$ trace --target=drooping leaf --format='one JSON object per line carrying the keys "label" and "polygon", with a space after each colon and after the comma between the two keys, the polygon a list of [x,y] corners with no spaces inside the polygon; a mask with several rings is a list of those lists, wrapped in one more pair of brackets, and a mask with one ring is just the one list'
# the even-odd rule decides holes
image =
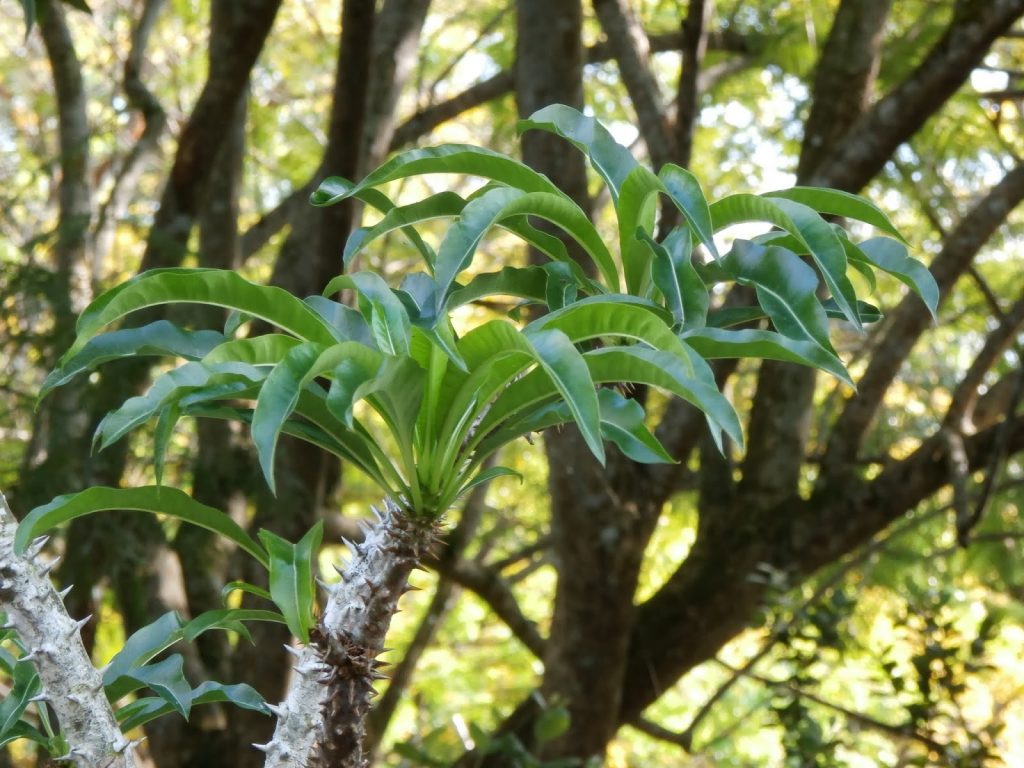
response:
{"label": "drooping leaf", "polygon": [[935,319],[940,297],[939,288],[930,271],[920,262],[910,257],[905,246],[889,237],[878,237],[859,243],[858,247],[870,263],[895,277],[906,285],[923,300]]}
{"label": "drooping leaf", "polygon": [[475,276],[464,286],[455,286],[450,293],[445,307],[448,311],[480,299],[496,296],[512,296],[535,302],[543,302],[545,298],[548,272],[542,266],[515,267],[506,266],[497,272],[489,272]]}
{"label": "drooping leaf", "polygon": [[[332,205],[350,196],[360,200],[380,212],[386,214],[396,207],[392,200],[379,190],[366,187],[353,191],[356,186],[352,181],[335,176],[326,178],[310,196],[310,203],[317,206]],[[424,242],[415,227],[405,226],[401,230],[421,255],[427,265],[432,265],[435,257],[434,250]]]}
{"label": "drooping leaf", "polygon": [[220,597],[222,602],[225,602],[230,594],[235,591],[240,591],[270,601],[272,600],[269,591],[257,586],[241,580],[233,580],[225,585],[221,590]]}
{"label": "drooping leaf", "polygon": [[274,611],[237,608],[226,608],[206,611],[183,625],[181,629],[181,635],[184,640],[191,642],[205,632],[216,629],[233,631],[237,632],[252,643],[252,639],[242,622],[251,621],[285,623],[282,615]]}
{"label": "drooping leaf", "polygon": [[64,384],[81,373],[92,370],[102,363],[121,358],[147,355],[181,357],[190,360],[197,360],[203,357],[219,344],[226,340],[224,334],[209,330],[192,331],[180,328],[165,320],[160,320],[138,328],[128,328],[105,333],[90,339],[79,352],[63,362],[61,366],[48,375],[40,391],[39,398],[43,397],[51,390]]}
{"label": "drooping leaf", "polygon": [[476,146],[457,144],[447,144],[442,146],[413,149],[395,155],[355,185],[340,184],[335,177],[326,179],[311,197],[311,202],[319,206],[330,205],[351,196],[358,196],[366,189],[411,176],[436,173],[475,175],[527,192],[542,191],[560,195],[564,194],[548,179],[522,163],[502,154]]}
{"label": "drooping leaf", "polygon": [[815,342],[795,339],[771,331],[751,329],[738,330],[708,327],[683,334],[683,340],[706,359],[723,358],[745,358],[770,359],[796,363],[825,371],[852,387],[854,386],[847,370],[838,357]]}
{"label": "drooping leaf", "polygon": [[559,135],[587,154],[592,166],[608,185],[614,201],[618,199],[620,189],[626,178],[638,163],[627,148],[615,141],[610,132],[597,120],[565,105],[553,104],[536,111],[527,119],[518,121],[517,129],[520,133],[530,129],[540,129]]}
{"label": "drooping leaf", "polygon": [[716,231],[735,224],[754,221],[773,224],[794,237],[801,247],[801,251],[811,255],[821,271],[825,283],[850,321],[860,328],[859,319],[855,313],[855,297],[852,285],[846,275],[846,251],[830,225],[811,209],[783,198],[770,199],[765,197],[742,193],[728,196],[712,203],[710,207],[711,217]]}
{"label": "drooping leaf", "polygon": [[652,275],[655,285],[661,292],[677,326],[686,329],[702,327],[706,322],[709,304],[709,292],[692,264],[692,241],[687,228],[677,228],[667,236],[663,244],[658,243],[641,231],[637,235],[648,244],[653,254]]}
{"label": "drooping leaf", "polygon": [[61,524],[86,515],[105,510],[135,510],[167,515],[207,529],[233,542],[263,565],[267,565],[267,555],[255,541],[224,512],[199,503],[183,491],[171,487],[153,486],[137,488],[112,488],[96,486],[74,494],[59,496],[47,504],[35,508],[20,522],[15,538],[15,550],[20,554],[24,552],[33,539]]}
{"label": "drooping leaf", "polygon": [[107,686],[107,695],[113,701],[142,688],[148,688],[182,717],[187,718],[192,705],[192,689],[184,675],[183,658],[180,654],[174,654],[160,661],[129,669]]}
{"label": "drooping leaf", "polygon": [[666,351],[636,345],[627,347],[608,347],[587,352],[585,357],[595,383],[609,383],[632,382],[657,387],[681,397],[697,407],[705,414],[712,428],[712,435],[718,443],[719,432],[723,431],[739,445],[743,446],[743,436],[738,416],[730,403],[718,389],[710,368],[700,357],[693,356],[689,365],[676,355]]}
{"label": "drooping leaf", "polygon": [[[649,277],[650,251],[639,239],[641,234],[647,237],[653,236],[658,194],[665,191],[664,183],[652,171],[638,164],[624,180],[616,206],[620,252],[626,289],[631,295],[645,295]],[[620,286],[617,282],[610,287],[617,291]]]}
{"label": "drooping leaf", "polygon": [[100,329],[132,312],[149,307],[169,303],[200,303],[228,308],[259,318],[303,339],[327,344],[337,340],[333,329],[302,301],[283,289],[272,286],[257,285],[228,270],[169,268],[145,272],[102,294],[83,311],[76,326],[78,338],[62,359],[62,364],[74,358]]}
{"label": "drooping leaf", "polygon": [[409,341],[411,322],[407,311],[401,301],[383,279],[374,272],[360,272],[350,275],[341,275],[331,280],[324,292],[325,296],[347,288],[357,290],[362,316],[368,317],[372,335],[377,347],[384,353],[396,355],[407,355],[409,351]]}
{"label": "drooping leaf", "polygon": [[125,687],[129,684],[126,677],[134,669],[142,667],[158,654],[169,647],[181,637],[181,630],[185,623],[175,611],[169,611],[157,619],[134,632],[111,660],[104,671],[103,678],[104,685],[115,700],[128,692]]}
{"label": "drooping leaf", "polygon": [[814,270],[793,253],[777,246],[763,247],[747,241],[737,240],[723,261],[723,265],[732,272],[739,283],[754,286],[761,306],[765,309],[780,334],[796,339],[813,341],[829,352],[834,352],[829,337],[828,320],[825,311],[816,295],[818,280]]}
{"label": "drooping leaf", "polygon": [[599,462],[604,463],[605,455],[600,433],[600,410],[594,383],[583,357],[566,334],[559,330],[550,327],[542,330],[535,330],[528,333],[529,342],[536,351],[538,362],[552,380],[572,412],[574,420],[587,445]]}
{"label": "drooping leaf", "polygon": [[[230,703],[242,708],[267,714],[271,713],[262,697],[256,690],[245,684],[227,685],[211,681],[206,681],[192,691],[190,705],[194,706],[209,703]],[[119,709],[115,714],[123,731],[128,731],[140,727],[153,720],[175,711],[172,706],[159,697],[143,697],[129,703]]]}
{"label": "drooping leaf", "polygon": [[[396,206],[387,212],[383,218],[372,226],[359,228],[350,235],[343,252],[343,264],[348,267],[355,255],[375,240],[393,231],[434,219],[458,216],[466,205],[466,200],[453,192],[445,191],[405,206]],[[434,268],[433,259],[427,265],[430,270]]]}
{"label": "drooping leaf", "polygon": [[269,554],[270,592],[273,600],[281,611],[288,627],[294,636],[304,643],[309,641],[309,631],[313,625],[314,585],[314,559],[318,553],[323,531],[323,522],[319,520],[298,543],[294,544],[265,529],[259,532],[260,539]]}
{"label": "drooping leaf", "polygon": [[[320,295],[305,297],[304,301],[338,332],[339,337],[345,340],[356,341],[372,348],[376,347],[369,324],[359,312],[349,306]],[[259,336],[254,338],[263,338],[266,336]]]}
{"label": "drooping leaf", "polygon": [[[194,362],[188,362],[161,375],[145,395],[129,398],[117,409],[108,413],[97,428],[94,439],[103,448],[110,446],[129,432],[152,418],[165,408],[184,401],[191,396],[195,399],[212,399],[235,396],[262,380],[266,375],[266,371],[244,363],[228,362],[210,364]],[[195,397],[201,393],[205,393],[205,397]]]}
{"label": "drooping leaf", "polygon": [[684,215],[692,231],[715,259],[720,257],[713,238],[714,229],[709,205],[698,180],[689,170],[673,164],[666,164],[659,173],[659,177],[664,184],[668,196]]}
{"label": "drooping leaf", "polygon": [[767,197],[788,199],[806,206],[818,212],[858,220],[871,225],[905,243],[905,240],[883,211],[866,198],[840,190],[815,187],[798,187],[765,193]]}

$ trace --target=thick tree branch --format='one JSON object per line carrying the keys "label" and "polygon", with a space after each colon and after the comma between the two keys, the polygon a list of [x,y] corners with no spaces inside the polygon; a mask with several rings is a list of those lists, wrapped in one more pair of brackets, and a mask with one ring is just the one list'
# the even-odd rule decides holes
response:
{"label": "thick tree branch", "polygon": [[683,43],[681,65],[676,97],[676,113],[674,129],[675,154],[674,162],[686,167],[690,166],[696,124],[699,117],[699,100],[702,90],[700,77],[708,44],[709,24],[714,8],[714,0],[691,0],[686,16],[682,24]]}
{"label": "thick tree branch", "polygon": [[[848,464],[856,455],[865,434],[889,387],[916,341],[928,326],[931,317],[919,297],[908,295],[892,312],[887,322],[888,329],[876,348],[866,371],[859,381],[857,393],[851,397],[833,427],[826,447],[822,464],[822,475],[828,477],[847,470]],[[943,300],[980,250],[1013,209],[1024,199],[1024,164],[1010,172],[966,215],[945,241],[942,250],[934,259],[931,269]]]}
{"label": "thick tree branch", "polygon": [[138,112],[143,122],[142,131],[121,162],[106,200],[99,209],[93,236],[93,281],[98,284],[102,278],[101,261],[110,249],[117,220],[122,216],[128,202],[134,194],[141,171],[142,161],[157,150],[159,139],[166,126],[166,114],[159,101],[142,80],[142,70],[150,36],[166,0],[145,0],[141,13],[132,30],[130,50],[123,69],[123,87],[129,105]]}
{"label": "thick tree branch", "polygon": [[[510,70],[504,70],[445,100],[419,110],[398,126],[392,138],[390,151],[396,151],[426,135],[443,123],[465,112],[509,93],[515,88],[515,73]],[[724,63],[715,71],[719,75],[733,73],[740,63],[748,64],[753,45],[749,40],[732,31],[715,31],[708,35],[708,49],[741,54],[735,59]],[[648,37],[651,53],[679,50],[684,46],[684,34],[680,31],[668,33],[652,34]],[[585,50],[586,63],[601,63],[613,58],[611,47],[608,41],[602,41]],[[705,90],[707,86],[702,81],[701,90]]]}
{"label": "thick tree branch", "polygon": [[[872,92],[880,54],[880,45],[890,0],[844,0],[839,9],[817,69],[813,104],[801,150],[797,183],[804,184],[827,155],[835,150],[846,130],[862,113]],[[798,484],[805,453],[817,376],[814,370],[771,360],[762,362],[750,418],[748,451],[742,466],[741,492],[747,504],[770,507],[794,493]]]}
{"label": "thick tree branch", "polygon": [[[764,589],[749,577],[764,562],[796,576],[811,573],[855,548],[939,490],[948,480],[946,453],[940,437],[927,439],[910,457],[891,465],[871,481],[847,479],[843,486],[822,489],[808,499],[791,498],[749,520],[747,526],[758,531],[757,537],[748,537],[731,525],[703,530],[688,559],[657,594],[638,608],[633,631],[620,722],[633,722],[648,705],[692,667],[712,657],[720,646],[744,627],[761,599]],[[964,448],[971,472],[986,466],[997,445],[1003,423],[1006,456],[1024,450],[1024,417],[1016,417],[964,439]]]}
{"label": "thick tree branch", "polygon": [[1024,11],[1024,0],[970,0],[954,18],[943,36],[911,75],[882,99],[849,130],[840,145],[813,172],[805,183],[835,187],[849,191],[858,191],[877,173],[899,145],[909,139],[949,98],[966,81],[974,67],[979,64],[994,40],[1005,34]]}
{"label": "thick tree branch", "polygon": [[593,6],[605,33],[637,116],[640,131],[654,167],[658,169],[675,158],[675,147],[660,88],[650,69],[650,46],[646,35],[627,0],[593,0]]}

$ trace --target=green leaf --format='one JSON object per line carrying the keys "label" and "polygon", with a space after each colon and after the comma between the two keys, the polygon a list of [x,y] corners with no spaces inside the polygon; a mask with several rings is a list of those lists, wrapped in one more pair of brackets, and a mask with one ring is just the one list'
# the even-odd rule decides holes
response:
{"label": "green leaf", "polygon": [[802,204],[783,198],[775,198],[773,202],[796,223],[803,240],[808,244],[811,256],[817,265],[833,298],[846,317],[858,330],[862,330],[861,322],[856,310],[856,294],[846,274],[848,265],[846,251],[831,225],[827,222],[814,210]]}
{"label": "green leaf", "polygon": [[304,343],[289,350],[285,357],[268,375],[260,392],[252,417],[251,438],[256,448],[259,461],[264,477],[272,493],[276,493],[274,466],[278,439],[283,426],[297,406],[301,389],[311,377],[306,378],[325,349],[320,344]]}
{"label": "green leaf", "polygon": [[166,450],[172,436],[175,427],[181,416],[181,411],[178,406],[173,404],[160,412],[154,432],[152,457],[156,486],[162,485],[163,472],[165,463]]}
{"label": "green leaf", "polygon": [[517,129],[520,133],[530,129],[540,129],[559,135],[587,154],[592,166],[608,185],[614,202],[618,200],[620,190],[626,178],[638,163],[627,148],[615,141],[610,132],[597,119],[585,115],[570,107],[559,104],[553,104],[535,112],[527,119],[518,121]]}
{"label": "green leaf", "polygon": [[13,724],[10,729],[0,735],[0,748],[20,739],[27,739],[45,748],[49,745],[49,739],[37,729],[22,720]]}
{"label": "green leaf", "polygon": [[111,700],[116,700],[130,692],[130,680],[127,676],[135,669],[142,667],[153,658],[181,638],[184,623],[176,612],[170,611],[133,633],[111,660],[103,673],[103,681]]}
{"label": "green leaf", "polygon": [[[231,703],[244,709],[270,714],[270,711],[260,694],[246,684],[226,685],[212,681],[206,681],[191,692],[191,706],[209,703]],[[151,721],[174,711],[173,707],[160,698],[154,697],[143,697],[121,707],[116,713],[121,729],[126,732],[142,726]]]}
{"label": "green leaf", "polygon": [[0,704],[0,741],[13,732],[25,711],[30,705],[30,699],[41,692],[42,687],[38,674],[30,661],[18,661],[14,666],[10,687]]}
{"label": "green leaf", "polygon": [[752,221],[758,221],[770,223],[784,230],[798,241],[802,250],[811,255],[821,271],[826,284],[850,321],[860,328],[859,320],[855,313],[855,297],[852,286],[846,276],[846,254],[842,244],[830,226],[811,209],[781,198],[771,199],[749,194],[734,194],[712,203],[710,207],[711,216],[716,232],[734,224]]}
{"label": "green leaf", "polygon": [[710,208],[696,176],[682,167],[672,164],[666,164],[659,173],[659,177],[664,184],[667,194],[686,218],[691,229],[716,260],[720,257],[713,238],[714,230]]}
{"label": "green leaf", "polygon": [[628,458],[641,463],[677,463],[645,425],[645,411],[641,404],[635,400],[626,398],[616,390],[606,387],[599,390],[602,432],[605,438],[613,442]]}
{"label": "green leaf", "polygon": [[[446,191],[428,197],[423,200],[404,206],[396,206],[387,212],[382,219],[370,227],[362,227],[353,232],[346,243],[343,255],[343,264],[347,267],[351,262],[353,257],[375,240],[393,231],[431,220],[459,216],[466,204],[466,200],[455,193]],[[434,257],[428,261],[428,268],[434,269]]]}
{"label": "green leaf", "polygon": [[282,334],[268,333],[253,337],[226,341],[209,352],[201,362],[208,366],[227,362],[244,363],[255,366],[277,365],[291,349],[303,342],[298,338]]}
{"label": "green leaf", "polygon": [[171,268],[145,272],[102,294],[84,310],[77,323],[78,338],[62,359],[62,364],[72,359],[101,328],[132,312],[149,307],[169,303],[200,303],[228,308],[259,318],[303,339],[327,344],[337,340],[333,329],[302,301],[281,288],[254,284],[228,270]]}
{"label": "green leaf", "polygon": [[543,744],[552,741],[565,733],[570,725],[570,713],[564,706],[555,706],[544,710],[533,724],[533,736],[537,744]]}
{"label": "green leaf", "polygon": [[314,589],[315,558],[318,552],[323,532],[323,523],[319,520],[296,545],[265,529],[259,532],[260,539],[268,551],[270,559],[270,592],[273,600],[280,609],[291,633],[303,643],[309,642],[309,631],[314,624],[313,609],[315,596]]}
{"label": "green leaf", "polygon": [[815,342],[794,339],[771,331],[749,329],[732,330],[711,327],[692,331],[683,335],[683,340],[706,359],[721,358],[764,358],[796,363],[826,371],[853,388],[854,384],[841,360]]}
{"label": "green leaf", "polygon": [[304,298],[304,302],[335,329],[340,338],[346,340],[357,341],[371,348],[377,348],[370,327],[364,317],[356,310],[339,302],[330,299],[325,296],[315,295]]}
{"label": "green leaf", "polygon": [[707,289],[692,263],[692,242],[687,228],[676,228],[666,238],[663,244],[659,244],[642,230],[638,230],[638,237],[646,242],[654,256],[652,275],[655,286],[660,290],[675,321],[675,326],[685,329],[698,328],[705,325],[709,306],[709,297]]}
{"label": "green leaf", "polygon": [[[725,328],[757,321],[769,317],[763,306],[747,306],[745,307],[724,307],[709,313],[707,324],[710,327]],[[864,323],[874,323],[882,319],[882,315],[878,307],[863,301],[858,301],[858,313]],[[845,315],[838,307],[832,299],[827,299],[821,303],[828,319],[845,320]]]}
{"label": "green leaf", "polygon": [[738,283],[754,286],[759,302],[769,315],[779,333],[794,339],[814,341],[827,351],[834,353],[829,337],[828,318],[816,295],[818,280],[814,270],[792,252],[775,246],[763,247],[748,241],[737,240],[722,262],[724,267],[733,273]]}
{"label": "green leaf", "polygon": [[481,299],[493,296],[513,296],[537,303],[545,301],[548,273],[543,266],[536,266],[518,267],[505,266],[500,271],[481,274],[474,277],[464,286],[457,286],[452,289],[446,303],[446,312]]}
{"label": "green leaf", "polygon": [[767,197],[788,199],[806,206],[821,213],[830,214],[861,221],[885,232],[905,243],[905,240],[884,212],[866,198],[840,190],[814,187],[795,187],[766,193]]}
{"label": "green leaf", "polygon": [[[384,194],[377,189],[363,188],[353,191],[357,186],[350,181],[341,177],[327,177],[310,196],[310,203],[317,206],[332,205],[350,196],[360,200],[385,215],[397,206]],[[434,251],[423,240],[415,228],[411,226],[402,227],[402,231],[422,256],[426,264],[432,265],[435,257]]]}
{"label": "green leaf", "polygon": [[579,428],[585,442],[599,462],[604,463],[605,455],[600,432],[600,411],[596,390],[585,361],[568,336],[559,330],[547,328],[528,332],[527,336],[537,355],[538,362],[550,377],[572,412],[574,421]]}
{"label": "green leaf", "polygon": [[206,611],[188,622],[181,629],[181,635],[184,640],[191,642],[204,633],[211,630],[217,629],[237,632],[252,643],[252,639],[245,628],[243,622],[254,621],[284,623],[284,619],[282,615],[276,612],[264,610],[236,608],[226,608]]}
{"label": "green leaf", "polygon": [[677,395],[704,412],[712,428],[712,435],[720,446],[720,432],[725,431],[738,445],[743,446],[743,436],[739,420],[732,406],[717,388],[711,369],[703,359],[694,355],[689,364],[673,353],[634,345],[627,347],[608,347],[587,352],[585,358],[594,381],[598,383],[611,383],[632,382],[657,387]]}
{"label": "green leaf", "polygon": [[669,325],[671,317],[665,310],[652,302],[627,296],[609,295],[583,299],[561,309],[547,314],[530,323],[526,329],[527,334],[544,329],[557,329],[567,334],[573,343],[604,337],[624,337],[643,342],[653,348],[668,350],[685,359],[691,356],[689,352],[672,331]]}
{"label": "green leaf", "polygon": [[357,290],[362,315],[370,318],[369,322],[373,338],[378,348],[387,354],[400,355],[408,355],[411,323],[408,313],[402,302],[380,276],[372,272],[360,272],[350,275],[341,275],[331,280],[324,292],[325,296],[347,288]]}
{"label": "green leaf", "polygon": [[129,398],[117,409],[107,414],[97,428],[93,442],[99,441],[101,449],[111,445],[133,429],[146,422],[163,409],[187,398],[205,393],[207,399],[235,396],[266,377],[266,372],[249,364],[227,362],[208,365],[204,363],[189,362],[159,376],[145,395]]}
{"label": "green leaf", "polygon": [[[657,195],[665,190],[663,182],[652,172],[645,167],[637,165],[624,180],[616,206],[620,252],[627,292],[634,295],[646,295],[651,252],[638,240],[639,232],[649,236],[653,234],[655,222]],[[617,282],[609,286],[614,290],[620,288]]]}
{"label": "green leaf", "polygon": [[250,594],[268,601],[272,601],[269,591],[247,582],[240,580],[233,580],[225,585],[221,590],[220,597],[221,601],[225,602],[230,594],[235,591],[239,591]]}
{"label": "green leaf", "polygon": [[157,662],[130,669],[112,682],[107,688],[108,697],[114,701],[127,694],[145,687],[151,689],[161,699],[184,718],[188,717],[192,701],[192,690],[184,676],[183,665],[183,658],[179,653]]}
{"label": "green leaf", "polygon": [[418,148],[397,154],[354,186],[347,186],[334,178],[326,179],[310,199],[316,206],[330,205],[350,196],[360,197],[363,190],[403,178],[430,173],[468,174],[488,179],[526,192],[542,191],[560,195],[564,194],[548,179],[522,163],[500,153],[471,145],[447,144],[438,147]]}
{"label": "green leaf", "polygon": [[935,320],[940,297],[939,288],[931,272],[919,261],[910,257],[905,246],[898,242],[886,237],[878,237],[859,243],[858,247],[860,251],[871,264],[892,275],[905,284],[922,299]]}
{"label": "green leaf", "polygon": [[89,340],[78,353],[65,360],[60,367],[49,374],[44,382],[39,395],[40,399],[53,389],[64,384],[79,374],[93,369],[105,362],[119,358],[147,355],[180,357],[190,360],[197,360],[203,357],[219,344],[225,341],[224,335],[215,331],[206,330],[194,331],[184,330],[165,320],[160,320],[142,327],[122,329],[102,334]]}
{"label": "green leaf", "polygon": [[522,482],[524,477],[518,472],[506,467],[498,466],[494,466],[486,469],[478,473],[464,485],[460,488],[452,502],[456,501],[476,487],[490,482],[498,477],[509,476],[516,477]]}
{"label": "green leaf", "polygon": [[20,522],[15,538],[15,549],[18,554],[23,554],[32,540],[62,523],[103,510],[135,510],[167,515],[207,529],[230,540],[265,566],[268,562],[266,553],[225,513],[197,502],[184,492],[170,487],[112,488],[96,486],[74,494],[59,496],[47,504],[35,508]]}

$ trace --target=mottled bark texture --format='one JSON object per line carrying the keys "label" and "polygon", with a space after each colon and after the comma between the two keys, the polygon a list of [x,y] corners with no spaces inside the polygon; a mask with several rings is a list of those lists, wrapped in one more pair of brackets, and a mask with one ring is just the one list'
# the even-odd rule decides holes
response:
{"label": "mottled bark texture", "polygon": [[314,768],[368,768],[363,749],[366,721],[376,680],[384,677],[379,671],[384,664],[377,658],[384,648],[384,639],[402,594],[408,589],[408,576],[438,539],[435,521],[410,517],[403,509],[388,499],[377,523],[359,544],[351,545],[351,558],[341,573],[341,582],[328,588],[328,601],[308,644],[294,653],[297,659],[287,696],[275,710],[277,725],[272,741],[258,747],[267,754],[266,768],[290,768],[298,764]]}
{"label": "mottled bark texture", "polygon": [[[587,456],[559,434],[551,454],[553,537],[560,578],[543,691],[551,692],[557,679],[573,703],[583,690],[620,706],[612,718],[596,704],[570,711],[573,723],[555,753],[583,758],[600,753],[616,726],[636,721],[644,709],[689,670],[712,657],[754,618],[766,595],[751,577],[763,563],[780,568],[797,580],[854,549],[949,481],[944,444],[932,440],[870,482],[852,475],[843,460],[844,471],[826,477],[811,497],[799,493],[815,375],[783,365],[763,364],[740,483],[730,460],[702,447],[698,482],[700,519],[697,540],[689,556],[654,597],[633,610],[614,611],[625,602],[615,589],[632,589],[633,552],[646,543],[647,525],[687,471],[676,467],[632,468],[611,463],[609,473],[590,472]],[[962,3],[947,31],[907,79],[874,104],[872,91],[888,1],[847,2],[842,4],[819,63],[800,181],[857,191],[881,169],[901,142],[907,141],[965,80],[992,44],[1024,11],[1022,2]],[[657,431],[676,456],[685,457],[701,442],[704,426],[693,410],[673,404]],[[984,467],[995,447],[995,426],[965,440],[965,454],[972,468]],[[526,699],[501,728],[528,743],[539,706]],[[978,236],[946,243],[967,266],[991,233],[970,223],[973,213],[963,223]],[[895,372],[919,334],[911,329],[911,339],[883,343],[875,353]],[[620,538],[627,551],[610,559],[599,534],[619,535],[622,520],[632,520],[632,534]],[[567,611],[571,596],[601,607],[577,606],[572,629],[560,625],[559,611]],[[620,632],[630,631],[625,671],[605,662],[617,657]],[[538,62],[545,49],[530,47],[537,78],[558,66],[554,57]],[[994,221],[1004,220],[1013,200],[981,202]],[[836,440],[851,440],[849,457],[860,449],[860,437],[844,427],[835,429]],[[916,297],[906,300],[921,326],[927,325],[927,311]],[[502,765],[500,758],[472,756],[461,765]],[[601,637],[603,656],[590,656],[586,638]],[[1016,176],[1016,170],[992,194],[1001,199]],[[1023,440],[1019,418],[1011,428],[1016,446]],[[716,366],[720,385],[731,372],[728,366]],[[603,689],[595,674],[616,678]],[[903,328],[901,307],[891,328]],[[945,257],[935,263],[940,283]],[[530,81],[523,93],[533,94],[537,81]],[[586,584],[596,568],[608,569]],[[877,397],[883,396],[891,378],[883,382]],[[549,100],[566,100],[565,91]],[[576,514],[585,505],[593,514]]]}
{"label": "mottled bark texture", "polygon": [[43,541],[35,542],[24,556],[14,555],[14,541],[17,525],[4,497],[0,493],[0,608],[28,651],[24,663],[34,664],[42,684],[40,696],[56,715],[70,750],[60,758],[83,768],[132,768],[136,765],[135,744],[122,734],[105,693],[100,672],[94,668],[80,638],[80,629],[89,620],[76,621],[70,618],[47,575],[52,565],[41,553]]}

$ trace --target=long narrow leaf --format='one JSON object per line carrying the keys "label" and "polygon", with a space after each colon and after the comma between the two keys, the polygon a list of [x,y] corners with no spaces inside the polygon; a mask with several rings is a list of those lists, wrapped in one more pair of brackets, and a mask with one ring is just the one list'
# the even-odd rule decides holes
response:
{"label": "long narrow leaf", "polygon": [[48,375],[40,391],[40,399],[56,387],[60,386],[79,374],[93,369],[105,362],[116,359],[144,355],[179,357],[197,361],[225,340],[224,334],[210,330],[191,331],[179,328],[165,319],[137,328],[120,329],[91,338],[77,353]]}
{"label": "long narrow leaf", "polygon": [[60,496],[48,503],[32,510],[21,522],[15,537],[15,551],[22,554],[33,539],[61,524],[86,515],[105,510],[134,510],[167,515],[207,529],[233,542],[263,565],[267,565],[267,555],[257,543],[225,513],[196,501],[183,491],[169,487],[113,488],[96,486],[74,494]]}
{"label": "long narrow leaf", "polygon": [[300,338],[321,343],[330,343],[337,340],[334,331],[311,309],[300,300],[281,288],[253,284],[230,270],[170,268],[154,270],[140,274],[100,296],[82,312],[77,324],[77,339],[62,360],[70,361],[100,329],[132,312],[149,307],[169,303],[199,303],[223,307],[259,318]]}
{"label": "long narrow leaf", "polygon": [[623,182],[638,163],[627,148],[615,141],[611,134],[599,121],[565,105],[553,104],[535,112],[527,119],[519,121],[516,128],[520,132],[531,129],[545,130],[565,138],[587,155],[594,169],[606,182],[612,195],[613,201],[617,200]]}

